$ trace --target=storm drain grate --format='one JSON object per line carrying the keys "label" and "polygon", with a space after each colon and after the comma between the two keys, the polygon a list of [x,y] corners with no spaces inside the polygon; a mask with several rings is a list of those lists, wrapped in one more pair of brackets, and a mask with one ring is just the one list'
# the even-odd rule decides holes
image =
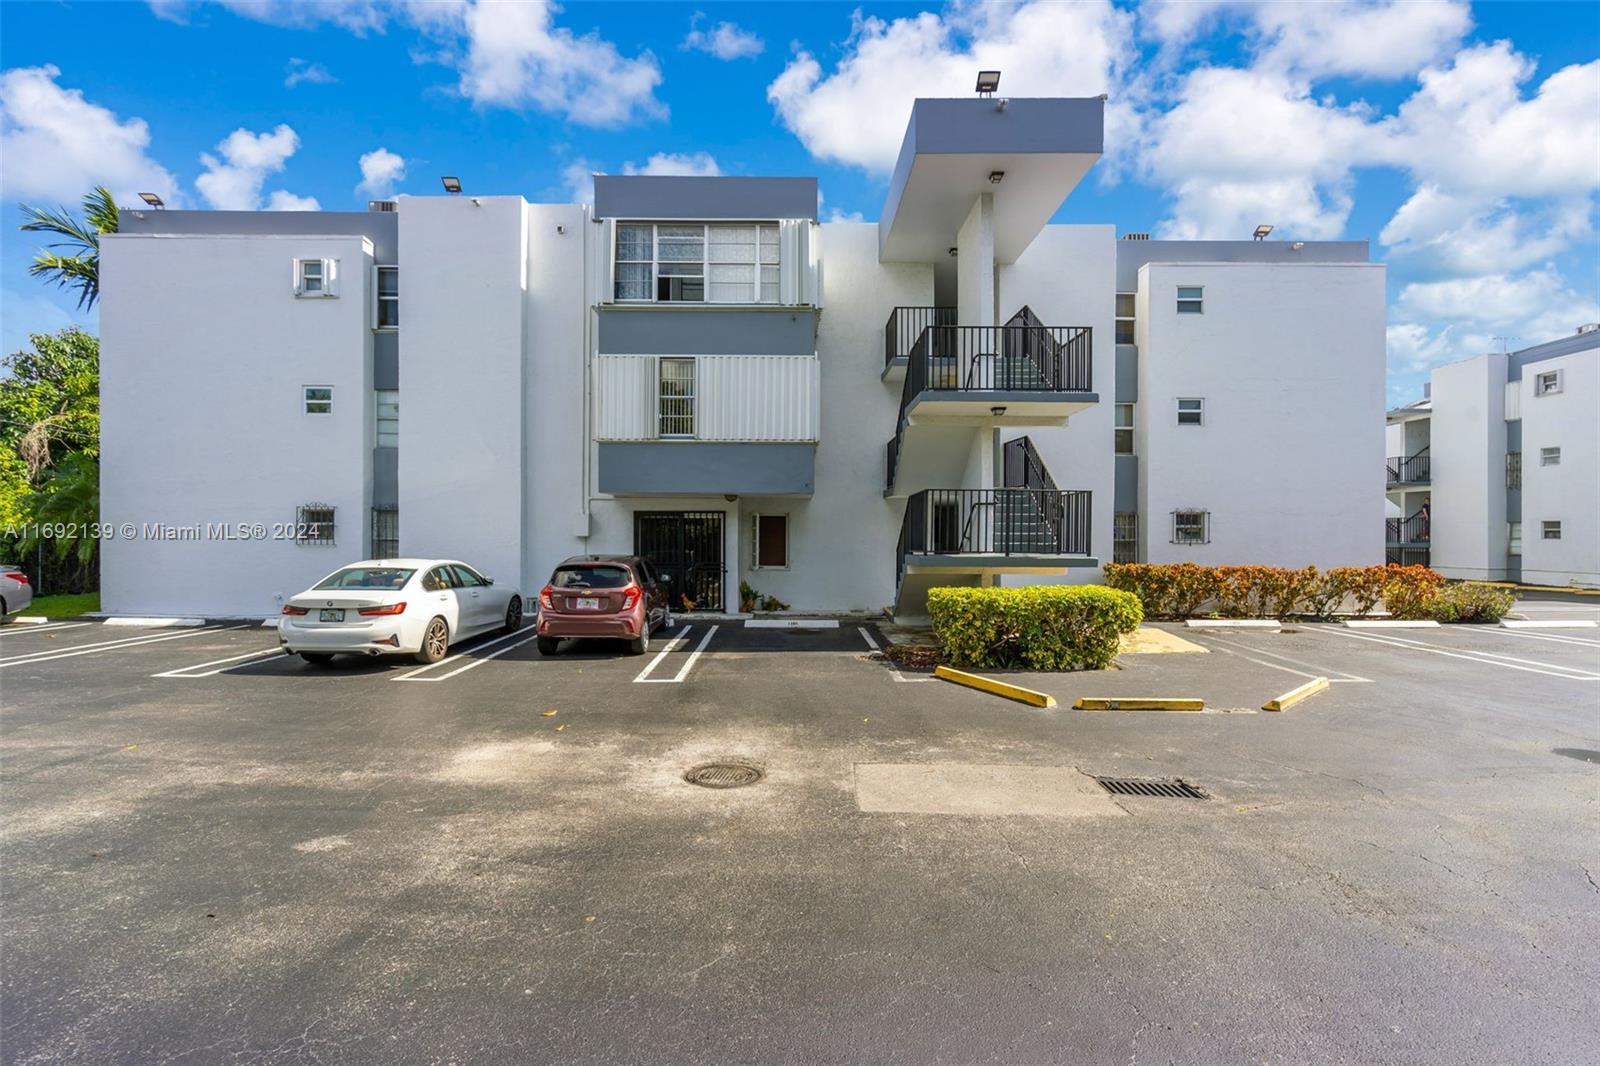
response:
{"label": "storm drain grate", "polygon": [[1111,794],[1166,798],[1208,799],[1206,793],[1180,779],[1160,780],[1107,777],[1095,777],[1100,785]]}
{"label": "storm drain grate", "polygon": [[742,763],[727,762],[706,764],[695,767],[686,772],[684,777],[689,783],[709,788],[723,789],[741,787],[754,784],[762,779],[764,773],[757,767]]}

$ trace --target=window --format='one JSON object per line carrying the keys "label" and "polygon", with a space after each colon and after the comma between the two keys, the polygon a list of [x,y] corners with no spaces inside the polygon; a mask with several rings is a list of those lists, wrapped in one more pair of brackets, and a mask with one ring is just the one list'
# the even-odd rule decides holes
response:
{"label": "window", "polygon": [[1208,544],[1208,512],[1192,510],[1173,512],[1173,543],[1182,544]]}
{"label": "window", "polygon": [[452,565],[451,569],[455,577],[457,587],[464,588],[486,587],[488,583],[475,571],[465,565]]}
{"label": "window", "polygon": [[343,568],[314,586],[314,590],[390,590],[402,588],[416,572],[414,568],[382,566],[356,566]]}
{"label": "window", "polygon": [[1203,425],[1204,419],[1204,400],[1200,398],[1178,398],[1177,403],[1177,425]]}
{"label": "window", "polygon": [[332,297],[337,295],[337,261],[330,259],[295,259],[293,272],[294,294],[301,297]]}
{"label": "window", "polygon": [[1522,465],[1521,461],[1522,457],[1520,452],[1506,452],[1505,463],[1506,474],[1505,485],[1507,489],[1520,489],[1522,484],[1521,471]]}
{"label": "window", "polygon": [[779,228],[774,224],[678,224],[624,223],[617,226],[614,294],[618,301],[749,303],[778,303],[780,298]]}
{"label": "window", "polygon": [[1177,291],[1177,312],[1181,314],[1201,314],[1203,309],[1203,287],[1195,286],[1178,286]]}
{"label": "window", "polygon": [[1538,373],[1535,377],[1535,385],[1534,392],[1536,397],[1562,392],[1562,374],[1559,370]]}
{"label": "window", "polygon": [[1137,557],[1137,513],[1124,512],[1113,514],[1113,561],[1119,563],[1128,563],[1135,562]]}
{"label": "window", "polygon": [[372,530],[371,528],[372,557],[376,559],[390,559],[399,557],[398,512],[397,508],[386,508],[374,507],[371,512]]}
{"label": "window", "polygon": [[1510,522],[1508,530],[1508,543],[1507,554],[1513,556],[1520,556],[1522,552],[1522,527],[1520,522]]}
{"label": "window", "polygon": [[1119,403],[1114,405],[1114,434],[1116,454],[1134,454],[1134,403]]}
{"label": "window", "polygon": [[376,302],[374,319],[375,329],[394,329],[399,327],[399,305],[398,266],[378,266],[376,271],[375,298]]}
{"label": "window", "polygon": [[695,364],[694,359],[664,358],[659,361],[658,384],[658,435],[662,437],[693,437],[695,430],[694,404]]}
{"label": "window", "polygon": [[788,565],[788,542],[787,515],[756,514],[752,516],[752,565],[754,569],[786,569]]}
{"label": "window", "polygon": [[303,403],[304,413],[310,415],[328,415],[332,413],[332,399],[333,389],[329,386],[304,386],[303,391]]}
{"label": "window", "polygon": [[304,544],[324,544],[331,545],[335,543],[335,508],[327,504],[314,503],[301,506],[297,509],[295,534],[297,543]]}
{"label": "window", "polygon": [[566,589],[622,589],[633,583],[634,576],[628,567],[616,564],[597,565],[575,565],[561,566],[555,571],[551,583],[555,588]]}
{"label": "window", "polygon": [[1561,540],[1561,522],[1558,520],[1554,521],[1548,520],[1542,521],[1542,538],[1545,540]]}
{"label": "window", "polygon": [[1561,451],[1560,447],[1544,447],[1540,449],[1540,466],[1553,466],[1560,465],[1561,459]]}
{"label": "window", "polygon": [[421,584],[424,591],[431,592],[447,591],[455,587],[454,580],[449,567],[440,566],[432,569],[424,577]]}
{"label": "window", "polygon": [[1136,293],[1117,293],[1116,298],[1115,321],[1115,344],[1135,344],[1135,317]]}
{"label": "window", "polygon": [[375,419],[376,447],[398,447],[399,395],[398,390],[376,390],[375,395],[376,415]]}

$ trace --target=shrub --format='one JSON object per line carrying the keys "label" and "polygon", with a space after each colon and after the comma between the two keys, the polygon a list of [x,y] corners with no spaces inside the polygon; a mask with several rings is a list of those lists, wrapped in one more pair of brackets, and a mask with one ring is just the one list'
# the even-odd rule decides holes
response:
{"label": "shrub", "polygon": [[1384,604],[1391,616],[1398,619],[1425,619],[1433,617],[1432,606],[1445,582],[1444,577],[1426,567],[1390,565],[1384,569],[1382,596]]}
{"label": "shrub", "polygon": [[929,615],[944,658],[954,666],[985,668],[1022,667],[1039,670],[1102,669],[1117,655],[1120,636],[1136,629],[1143,617],[1138,597],[1127,592],[1096,586],[1033,586],[1009,588],[945,587],[928,591]]}
{"label": "shrub", "polygon": [[1499,621],[1514,605],[1516,597],[1515,591],[1477,582],[1464,582],[1446,586],[1438,590],[1428,605],[1429,617],[1444,623],[1491,623]]}
{"label": "shrub", "polygon": [[1352,613],[1358,617],[1367,615],[1382,601],[1386,582],[1388,578],[1387,567],[1379,566],[1363,567],[1342,567],[1330,568],[1325,574],[1325,586],[1326,594],[1321,605],[1323,609],[1316,612],[1320,617],[1334,614],[1348,596],[1354,607]]}
{"label": "shrub", "polygon": [[1170,564],[1110,564],[1105,567],[1106,585],[1136,595],[1147,617],[1184,618],[1198,614],[1207,606],[1224,617],[1330,617],[1348,605],[1355,616],[1366,616],[1381,603],[1397,618],[1431,618],[1431,604],[1445,582],[1442,576],[1423,566],[1336,567],[1320,573],[1315,567],[1291,568],[1256,566],[1203,567],[1190,563]]}
{"label": "shrub", "polygon": [[1216,597],[1219,584],[1217,570],[1190,563],[1166,564],[1113,564],[1104,567],[1106,584],[1114,589],[1131,593],[1137,597],[1147,617],[1182,618],[1195,614],[1202,605]]}
{"label": "shrub", "polygon": [[1314,567],[1295,569],[1260,566],[1228,566],[1215,568],[1217,584],[1216,612],[1227,617],[1278,617],[1300,613],[1301,604],[1320,583],[1320,576]]}

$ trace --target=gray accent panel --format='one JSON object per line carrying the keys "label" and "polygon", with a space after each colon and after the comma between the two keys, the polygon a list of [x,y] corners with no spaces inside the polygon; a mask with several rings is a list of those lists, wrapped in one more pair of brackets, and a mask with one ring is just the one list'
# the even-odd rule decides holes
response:
{"label": "gray accent panel", "polygon": [[398,263],[398,214],[393,212],[265,211],[190,211],[123,208],[119,218],[119,232],[146,235],[312,235],[367,236],[374,244],[374,259],[377,264],[393,265]]}
{"label": "gray accent panel", "polygon": [[615,442],[598,445],[598,475],[600,492],[619,495],[813,495],[816,444],[804,443]]}
{"label": "gray accent panel", "polygon": [[1115,384],[1114,395],[1116,403],[1133,403],[1138,401],[1138,350],[1136,345],[1116,345]]}
{"label": "gray accent panel", "polygon": [[399,389],[399,338],[397,332],[382,331],[374,333],[374,389]]}
{"label": "gray accent panel", "polygon": [[1512,556],[1508,555],[1506,561],[1506,580],[1515,583],[1522,583],[1522,561],[1520,556]]}
{"label": "gray accent panel", "polygon": [[387,508],[398,507],[398,449],[394,447],[374,447],[373,452],[373,476],[372,507]]}
{"label": "gray accent panel", "polygon": [[1114,512],[1136,512],[1138,496],[1138,455],[1118,454],[1114,456]]}
{"label": "gray accent panel", "polygon": [[817,312],[806,309],[739,310],[733,311],[673,307],[668,309],[623,309],[601,308],[598,315],[598,352],[602,354],[699,355],[815,355],[816,349]]}
{"label": "gray accent panel", "polygon": [[1367,241],[1325,242],[1304,242],[1301,250],[1295,251],[1289,241],[1134,241],[1118,240],[1117,245],[1116,289],[1120,292],[1137,292],[1138,270],[1147,263],[1221,262],[1234,263],[1366,263],[1369,259],[1369,246]]}
{"label": "gray accent panel", "polygon": [[1508,381],[1521,380],[1523,367],[1531,363],[1580,352],[1600,349],[1600,330],[1592,330],[1582,334],[1574,334],[1512,353],[1508,359]]}
{"label": "gray accent panel", "polygon": [[1505,423],[1506,431],[1506,451],[1511,452],[1518,452],[1522,450],[1522,444],[1523,436],[1521,419],[1515,419]]}
{"label": "gray accent panel", "polygon": [[1506,493],[1506,522],[1522,522],[1522,489],[1507,488]]}
{"label": "gray accent panel", "polygon": [[807,219],[816,222],[818,202],[816,177],[728,177],[595,175],[595,217],[625,219]]}

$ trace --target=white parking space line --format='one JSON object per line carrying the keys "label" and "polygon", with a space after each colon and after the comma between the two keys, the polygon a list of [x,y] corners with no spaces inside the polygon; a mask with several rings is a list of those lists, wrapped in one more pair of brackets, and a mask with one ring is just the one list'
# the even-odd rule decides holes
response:
{"label": "white parking space line", "polygon": [[720,627],[712,624],[705,633],[693,651],[687,655],[683,664],[672,678],[658,678],[649,676],[656,667],[672,652],[682,646],[686,646],[685,642],[691,627],[686,626],[683,632],[676,637],[633,679],[633,683],[679,683],[683,682]]}
{"label": "white parking space line", "polygon": [[[1242,658],[1257,664],[1309,679],[1327,677],[1331,683],[1374,683],[1371,679],[1341,671],[1318,667],[1314,664],[1248,645],[1237,644],[1208,634],[1202,640],[1218,646],[1217,650]],[[1254,657],[1246,652],[1250,652],[1286,663],[1292,663],[1317,672],[1306,672]]]}
{"label": "white parking space line", "polygon": [[94,624],[89,622],[80,622],[70,623],[59,622],[19,627],[13,624],[0,630],[0,636],[6,637],[51,632],[58,632],[62,630],[78,628]]}
{"label": "white parking space line", "polygon": [[[471,657],[469,661],[456,668],[441,675],[425,677],[414,676],[418,671],[412,671],[407,674],[393,679],[398,681],[437,682],[444,681],[470,670],[536,639],[538,635],[536,631],[527,634],[523,639],[506,645],[488,655]],[[423,669],[431,669],[461,656],[455,656]],[[509,634],[505,639],[518,634]]]}
{"label": "white parking space line", "polygon": [[525,633],[522,628],[512,633],[505,634],[444,658],[435,663],[424,665],[390,679],[394,681],[417,680],[440,680],[444,678],[422,678],[417,675],[437,669],[487,648],[495,646],[525,634],[530,640],[537,635],[536,631],[531,633]]}
{"label": "white parking space line", "polygon": [[[917,683],[935,680],[930,677],[905,677],[891,661],[890,670],[894,681],[905,683]],[[864,627],[857,627],[859,633],[867,644],[874,652],[881,651],[880,646]]]}
{"label": "white parking space line", "polygon": [[635,684],[645,682],[649,679],[649,675],[663,659],[684,641],[692,630],[692,626],[686,624],[650,661],[633,680]]}
{"label": "white parking space line", "polygon": [[1394,647],[1501,667],[1507,669],[1578,681],[1600,681],[1600,673],[1593,673],[1559,665],[1484,652],[1466,652],[1449,650],[1426,642],[1396,637],[1379,637],[1330,628],[1323,631],[1341,638],[1384,644]]}
{"label": "white parking space line", "polygon": [[92,654],[103,654],[188,638],[208,633],[214,633],[245,628],[241,625],[222,627],[209,627],[190,630],[182,633],[137,637],[88,645],[78,648],[54,649],[35,652],[0,660],[0,669],[12,666],[27,665]]}
{"label": "white parking space line", "polygon": [[873,651],[877,651],[881,650],[879,645],[870,634],[866,628],[862,627],[858,627],[858,632],[867,644]]}
{"label": "white parking space line", "polygon": [[[267,656],[278,656],[287,654],[280,648],[272,647],[192,665],[150,675],[154,678],[168,678],[191,679],[208,677],[246,666],[258,665],[254,662],[239,662],[239,660],[257,660]],[[232,666],[218,665],[229,663],[237,664]]]}
{"label": "white parking space line", "polygon": [[1584,637],[1569,633],[1540,632],[1536,633],[1519,630],[1508,630],[1495,627],[1461,626],[1458,630],[1484,635],[1512,636],[1524,639],[1594,648],[1600,648],[1600,639]]}

